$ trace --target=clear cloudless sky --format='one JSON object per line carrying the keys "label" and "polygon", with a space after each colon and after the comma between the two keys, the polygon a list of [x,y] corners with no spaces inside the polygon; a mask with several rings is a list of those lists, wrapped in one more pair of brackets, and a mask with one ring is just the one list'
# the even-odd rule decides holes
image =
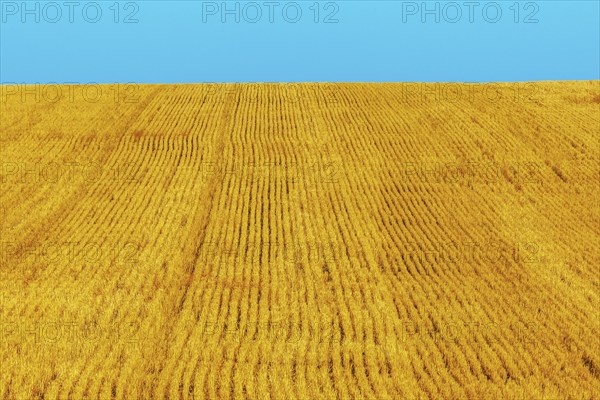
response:
{"label": "clear cloudless sky", "polygon": [[600,1],[415,1],[344,0],[336,1],[153,1],[2,1],[0,5],[0,83],[41,83],[60,82],[87,83],[132,82],[145,83],[315,81],[465,81],[469,82],[600,79]]}

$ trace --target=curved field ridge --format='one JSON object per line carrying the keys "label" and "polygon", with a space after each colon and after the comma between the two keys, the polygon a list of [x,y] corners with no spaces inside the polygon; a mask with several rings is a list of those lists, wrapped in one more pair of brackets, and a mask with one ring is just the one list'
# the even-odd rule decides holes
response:
{"label": "curved field ridge", "polygon": [[0,274],[0,399],[219,398],[260,399],[599,399],[600,385],[599,296],[600,236],[599,187],[600,81],[487,84],[224,84],[220,85],[2,86],[0,140],[1,183],[0,188],[1,257]]}

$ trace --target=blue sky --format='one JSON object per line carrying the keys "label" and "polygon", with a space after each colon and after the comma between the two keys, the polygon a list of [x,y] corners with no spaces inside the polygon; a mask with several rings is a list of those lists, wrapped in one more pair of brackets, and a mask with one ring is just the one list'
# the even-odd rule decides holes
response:
{"label": "blue sky", "polygon": [[144,83],[306,81],[507,81],[600,79],[600,10],[598,1],[476,1],[430,1],[426,2],[384,1],[227,1],[224,8],[222,1],[76,1],[67,6],[65,2],[31,1],[2,1],[0,5],[0,81],[4,83],[69,82],[82,83],[135,82]]}

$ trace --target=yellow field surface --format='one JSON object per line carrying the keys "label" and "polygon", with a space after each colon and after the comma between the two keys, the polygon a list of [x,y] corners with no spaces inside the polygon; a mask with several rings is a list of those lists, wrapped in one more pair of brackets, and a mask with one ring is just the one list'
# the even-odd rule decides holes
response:
{"label": "yellow field surface", "polygon": [[279,84],[56,86],[2,85],[0,140],[1,181],[0,348],[0,398],[137,399],[586,399],[600,399],[600,189],[600,81],[489,84]]}

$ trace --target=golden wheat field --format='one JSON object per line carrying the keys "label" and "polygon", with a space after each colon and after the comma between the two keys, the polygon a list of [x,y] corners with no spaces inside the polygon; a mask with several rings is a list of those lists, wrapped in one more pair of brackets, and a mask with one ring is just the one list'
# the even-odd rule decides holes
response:
{"label": "golden wheat field", "polygon": [[600,81],[494,84],[327,83],[315,84],[65,85],[2,86],[1,127],[0,399],[7,399],[530,399],[600,399],[600,192]]}

